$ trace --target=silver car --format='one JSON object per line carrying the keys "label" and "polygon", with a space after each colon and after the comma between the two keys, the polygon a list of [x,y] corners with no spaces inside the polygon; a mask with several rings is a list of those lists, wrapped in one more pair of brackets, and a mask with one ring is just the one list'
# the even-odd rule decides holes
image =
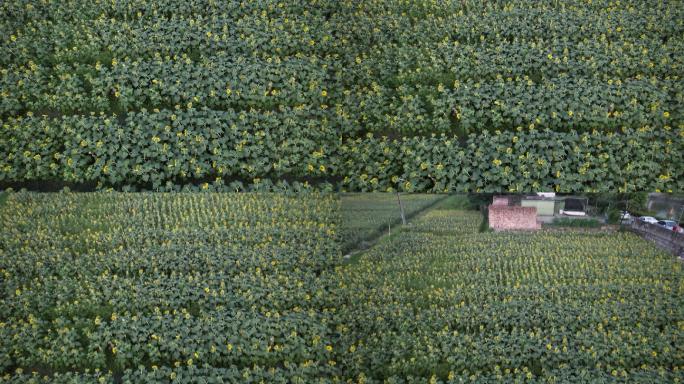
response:
{"label": "silver car", "polygon": [[664,227],[669,230],[675,230],[673,229],[677,226],[677,222],[670,220],[662,220],[657,222],[657,225]]}
{"label": "silver car", "polygon": [[658,222],[659,221],[655,218],[650,216],[642,216],[638,218],[639,221],[651,224],[657,224]]}

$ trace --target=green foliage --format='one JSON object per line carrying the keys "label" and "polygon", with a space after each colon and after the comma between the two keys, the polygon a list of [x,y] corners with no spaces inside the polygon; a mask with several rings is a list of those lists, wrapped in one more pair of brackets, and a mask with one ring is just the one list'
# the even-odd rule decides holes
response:
{"label": "green foliage", "polygon": [[635,210],[639,211],[645,209],[648,199],[648,192],[615,193],[608,192],[610,193],[586,194],[589,200],[589,204],[599,209],[603,212],[610,207],[614,207],[621,210]]}
{"label": "green foliage", "polygon": [[[233,190],[225,185],[235,180],[258,185],[261,180],[310,182],[324,180],[325,188],[347,178],[340,189],[352,191],[383,191],[397,187],[394,175],[408,180],[406,191],[526,191],[559,187],[559,191],[681,191],[682,138],[684,94],[682,87],[684,12],[677,5],[629,1],[616,5],[607,0],[543,3],[528,0],[479,2],[470,0],[408,3],[404,1],[347,0],[219,2],[207,0],[81,4],[80,0],[59,4],[10,0],[0,4],[1,13],[6,15],[0,47],[0,183],[23,183],[37,181],[80,183],[105,188],[173,191],[192,184],[206,190]],[[387,149],[362,138],[368,132],[407,140]],[[501,130],[525,138],[511,149],[489,137]],[[543,165],[526,164],[531,157]],[[577,142],[587,133],[589,142]]]}
{"label": "green foliage", "polygon": [[193,60],[187,54],[162,56],[157,52],[155,57],[147,59],[113,58],[115,65],[92,64],[59,64],[53,67],[47,67],[30,62],[27,66],[12,68],[13,76],[5,76],[3,86],[8,95],[0,105],[0,115],[15,114],[24,111],[49,111],[71,114],[94,111],[107,113],[179,106],[207,107],[212,109],[223,110],[234,108],[245,109],[274,109],[281,106],[318,105],[324,104],[327,98],[322,95],[323,91],[333,93],[326,69],[330,63],[317,57],[282,57],[254,58],[247,56],[237,56],[221,51],[211,56]]}
{"label": "green foliage", "polygon": [[616,209],[612,209],[607,212],[607,220],[606,218],[607,223],[612,224],[616,224],[620,222],[621,212]]}
{"label": "green foliage", "polygon": [[343,109],[362,131],[408,135],[427,135],[433,133],[465,134],[533,126],[539,129],[615,132],[624,127],[636,129],[648,125],[679,127],[684,121],[682,78],[684,44],[679,36],[684,27],[684,12],[678,4],[629,1],[616,4],[610,0],[555,2],[515,1],[455,1],[423,2],[343,0],[336,16],[347,23],[343,37],[354,43],[342,58],[347,69],[340,79],[344,88]]}
{"label": "green foliage", "polygon": [[78,194],[66,193],[52,194],[10,193],[0,212],[4,225],[0,242],[1,303],[0,314],[0,376],[14,375],[9,382],[23,382],[35,371],[50,376],[66,372],[74,380],[95,381],[99,376],[111,382],[112,372],[130,382],[148,382],[193,376],[222,377],[226,382],[293,381],[311,382],[320,377],[333,377],[341,374],[328,347],[335,341],[333,296],[338,288],[333,269],[342,261],[338,243],[339,203],[336,197],[310,194],[306,199],[276,194],[132,194],[110,193]]}
{"label": "green foliage", "polygon": [[216,187],[221,187],[223,178],[241,178],[251,182],[264,178],[282,179],[286,176],[303,177],[321,177],[335,171],[329,159],[333,151],[334,135],[321,113],[300,108],[292,109],[282,108],[277,111],[220,111],[189,109],[130,113],[120,121],[116,116],[73,116],[56,119],[41,117],[9,118],[3,125],[3,132],[11,134],[0,136],[0,151],[8,155],[0,161],[0,180],[19,181],[54,179],[69,182],[97,182],[99,186],[146,185],[153,189],[170,188],[197,180],[206,181]]}
{"label": "green foliage", "polygon": [[628,194],[627,195],[627,208],[632,210],[639,211],[646,209],[648,200],[648,193],[644,192],[637,192]]}
{"label": "green foliage", "polygon": [[480,213],[432,209],[390,241],[380,243],[343,271],[342,283],[348,287],[348,296],[341,302],[339,311],[348,327],[342,334],[341,349],[349,351],[342,360],[350,376],[376,383],[541,382],[585,383],[590,382],[674,382],[684,379],[681,368],[683,354],[681,313],[683,269],[672,257],[631,233],[614,234],[565,232],[511,233],[478,233]]}
{"label": "green foliage", "polygon": [[523,130],[490,134],[469,135],[463,144],[455,137],[439,136],[393,139],[371,136],[348,140],[340,148],[338,168],[343,178],[343,191],[391,191],[397,189],[412,192],[523,192],[552,190],[557,192],[642,191],[657,190],[667,192],[684,189],[683,168],[677,165],[684,163],[684,131],[677,132],[657,130],[627,130],[618,134],[604,134],[597,131],[587,133]]}
{"label": "green foliage", "polygon": [[[598,220],[594,219],[587,219],[559,218],[555,218],[550,225],[557,227],[565,227],[588,228],[599,228],[603,225]],[[615,211],[618,213],[618,220],[619,218],[619,211]]]}
{"label": "green foliage", "polygon": [[[203,184],[203,189],[222,190],[226,179],[237,178],[256,183],[263,179],[318,178],[332,182],[340,178],[341,189],[347,191],[392,191],[398,189],[413,192],[522,192],[546,190],[561,192],[670,191],[683,189],[684,131],[628,130],[618,134],[559,132],[530,130],[471,135],[462,144],[456,137],[440,136],[392,139],[369,136],[337,143],[334,131],[319,111],[283,108],[273,112],[250,111],[172,110],[130,113],[121,121],[113,116],[75,116],[53,119],[42,117],[11,118],[3,123],[3,131],[10,135],[0,135],[0,151],[7,154],[0,162],[0,181],[57,180],[67,182],[93,182],[101,188],[134,185],[160,190],[176,190],[177,186],[192,183]],[[321,120],[303,119],[298,116],[317,116]]]}

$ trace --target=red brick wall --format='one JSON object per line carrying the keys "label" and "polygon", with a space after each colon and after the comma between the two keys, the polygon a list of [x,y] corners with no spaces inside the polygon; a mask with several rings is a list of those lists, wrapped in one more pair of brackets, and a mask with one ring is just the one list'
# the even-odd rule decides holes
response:
{"label": "red brick wall", "polygon": [[493,199],[492,205],[497,206],[507,206],[509,205],[509,201],[508,197],[504,196],[494,196]]}
{"label": "red brick wall", "polygon": [[491,205],[488,210],[489,226],[495,230],[536,230],[541,228],[541,226],[537,221],[537,216],[536,207],[503,206],[499,205]]}

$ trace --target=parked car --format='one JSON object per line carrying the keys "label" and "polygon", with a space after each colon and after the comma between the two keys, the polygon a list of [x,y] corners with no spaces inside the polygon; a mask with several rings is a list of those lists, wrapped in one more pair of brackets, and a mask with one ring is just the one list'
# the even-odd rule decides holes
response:
{"label": "parked car", "polygon": [[662,221],[658,221],[656,224],[666,228],[666,229],[670,230],[674,230],[678,223],[672,220],[660,220]]}
{"label": "parked car", "polygon": [[642,216],[638,218],[639,221],[651,224],[655,224],[659,222],[658,221],[656,218],[649,216]]}
{"label": "parked car", "polygon": [[632,218],[631,214],[627,211],[621,211],[620,219],[623,220],[628,221],[632,219]]}

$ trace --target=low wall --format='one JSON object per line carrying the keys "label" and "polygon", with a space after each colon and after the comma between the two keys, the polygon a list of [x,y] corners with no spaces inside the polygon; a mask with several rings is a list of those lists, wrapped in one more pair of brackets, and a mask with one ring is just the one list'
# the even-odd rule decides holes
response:
{"label": "low wall", "polygon": [[644,223],[636,219],[630,226],[631,230],[639,234],[646,239],[653,242],[658,246],[670,252],[679,257],[684,257],[684,234],[678,233],[655,224]]}
{"label": "low wall", "polygon": [[541,228],[541,224],[537,222],[537,211],[535,207],[506,206],[500,205],[490,205],[488,211],[489,227],[495,230],[537,230]]}

